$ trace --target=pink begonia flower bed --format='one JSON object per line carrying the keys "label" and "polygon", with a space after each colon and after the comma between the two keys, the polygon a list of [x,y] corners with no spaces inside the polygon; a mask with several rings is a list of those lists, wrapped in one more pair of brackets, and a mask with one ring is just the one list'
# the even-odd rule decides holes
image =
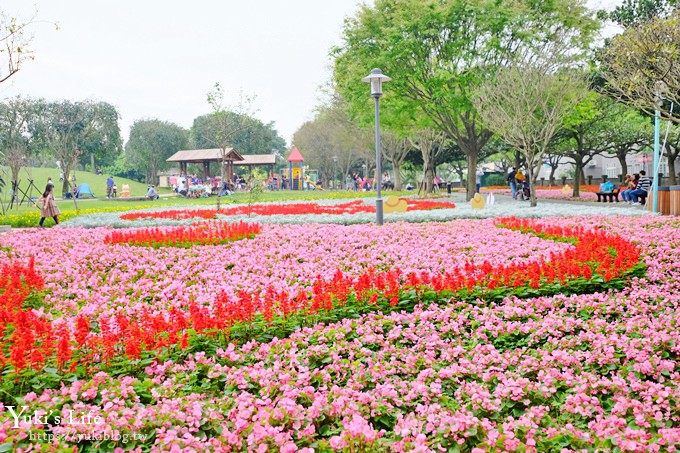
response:
{"label": "pink begonia flower bed", "polygon": [[[298,332],[289,339],[226,348],[215,355],[196,353],[180,364],[169,362],[148,365],[137,377],[112,377],[105,373],[39,394],[25,395],[26,413],[44,416],[57,407],[64,418],[71,410],[105,422],[54,425],[55,447],[71,452],[79,435],[95,439],[124,437],[136,451],[142,451],[140,435],[153,444],[151,451],[419,451],[467,451],[473,453],[504,451],[626,451],[675,451],[680,445],[680,263],[677,259],[680,231],[677,220],[653,218],[544,218],[548,224],[603,228],[640,242],[648,268],[646,279],[634,279],[628,288],[603,294],[506,300],[503,304],[472,304],[455,302],[410,313],[377,314]],[[273,280],[288,288],[339,268],[348,273],[374,265],[414,270],[456,266],[468,260],[531,260],[568,246],[493,227],[490,220],[413,225],[401,224],[384,225],[377,235],[375,226],[266,226],[256,239],[221,246],[158,250],[102,245],[106,230],[66,230],[46,241],[41,233],[23,232],[0,236],[0,247],[11,247],[14,259],[26,259],[33,254],[52,291],[50,316],[70,316],[79,310],[92,316],[118,309],[133,312],[148,304],[147,296],[160,311],[194,297],[209,304],[218,288],[257,288]],[[0,428],[0,445],[27,436],[31,425],[23,420],[15,430],[13,418],[5,411]],[[186,393],[185,388],[195,381],[220,391]]]}
{"label": "pink begonia flower bed", "polygon": [[534,236],[495,227],[492,220],[476,223],[474,228],[466,221],[432,224],[397,223],[385,225],[378,239],[374,225],[360,225],[341,227],[334,225],[263,225],[261,233],[252,240],[238,241],[225,246],[206,246],[187,249],[173,248],[154,249],[121,245],[105,245],[105,237],[112,232],[107,229],[64,229],[50,239],[49,249],[45,247],[44,236],[31,233],[13,234],[8,245],[15,249],[14,258],[27,260],[30,255],[36,256],[36,268],[46,270],[46,286],[51,292],[46,301],[58,311],[73,314],[80,313],[112,316],[118,311],[133,315],[149,307],[149,298],[153,311],[168,309],[172,306],[185,307],[191,299],[210,306],[221,289],[232,295],[241,290],[256,292],[271,284],[276,290],[295,293],[300,284],[307,286],[318,276],[330,280],[338,269],[351,276],[358,276],[370,268],[380,271],[398,267],[402,272],[451,270],[470,261],[478,265],[488,260],[492,265],[515,260],[528,262],[550,257],[550,253],[564,251],[570,245],[544,240]]}

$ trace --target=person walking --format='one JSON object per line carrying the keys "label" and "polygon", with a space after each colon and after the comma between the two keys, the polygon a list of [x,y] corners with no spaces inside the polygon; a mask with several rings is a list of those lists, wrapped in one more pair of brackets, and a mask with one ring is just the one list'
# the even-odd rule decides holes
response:
{"label": "person walking", "polygon": [[114,184],[114,181],[111,175],[107,178],[106,185],[106,199],[111,198]]}
{"label": "person walking", "polygon": [[52,217],[57,225],[59,224],[58,216],[60,215],[60,211],[56,203],[53,193],[54,185],[50,184],[47,184],[46,188],[40,199],[42,203],[42,207],[39,206],[41,210],[41,217],[39,223],[39,227],[42,228],[45,220],[48,217]]}
{"label": "person walking", "polygon": [[482,168],[477,170],[476,173],[476,193],[480,193],[481,189],[481,187],[482,179],[485,173],[485,170],[483,166]]}
{"label": "person walking", "polygon": [[511,194],[513,199],[516,199],[517,191],[517,184],[516,179],[517,171],[515,167],[512,167],[510,172],[507,177],[507,181],[509,185],[511,190]]}

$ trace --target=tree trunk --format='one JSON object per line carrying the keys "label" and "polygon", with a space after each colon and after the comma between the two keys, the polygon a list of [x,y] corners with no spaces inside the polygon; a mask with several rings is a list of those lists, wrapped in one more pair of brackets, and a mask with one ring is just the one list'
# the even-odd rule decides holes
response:
{"label": "tree trunk", "polygon": [[151,184],[155,186],[158,182],[157,179],[158,167],[157,162],[152,162],[151,165],[151,175],[150,181],[151,179]]}
{"label": "tree trunk", "polygon": [[621,173],[624,177],[628,174],[628,170],[625,150],[624,152],[616,151],[616,156],[618,160],[621,167]]}
{"label": "tree trunk", "polygon": [[529,174],[528,176],[530,183],[530,207],[537,207],[537,202],[536,185],[538,177],[538,169],[533,168],[528,166],[528,170]]}
{"label": "tree trunk", "polygon": [[583,173],[583,162],[577,158],[575,161],[575,171],[573,188],[573,192],[572,197],[576,198],[580,197],[580,188],[581,180]]}
{"label": "tree trunk", "polygon": [[403,162],[404,161],[392,161],[394,169],[393,171],[394,173],[394,187],[396,191],[398,191],[402,190],[402,185],[401,166]]}
{"label": "tree trunk", "polygon": [[[678,143],[675,143],[675,147],[670,143],[666,143],[663,151],[667,159],[669,175],[669,185],[677,185],[677,177],[675,168],[675,162],[677,158],[680,153],[680,148],[678,148]],[[657,174],[652,176],[657,177]]]}
{"label": "tree trunk", "polygon": [[64,177],[64,179],[62,187],[62,196],[63,198],[65,194],[69,192],[70,186],[69,177],[70,179],[70,170],[69,166],[65,165],[62,162],[62,170]]}
{"label": "tree trunk", "polygon": [[675,161],[677,157],[677,153],[668,153],[667,156],[668,167],[669,173],[669,185],[677,185],[677,177],[675,167]]}
{"label": "tree trunk", "polygon": [[434,160],[432,160],[429,164],[426,173],[426,180],[428,189],[428,193],[432,193],[434,190],[434,183],[433,181],[436,175],[436,169],[434,164]]}
{"label": "tree trunk", "polygon": [[467,192],[466,196],[466,200],[469,201],[473,198],[476,192],[476,172],[478,153],[476,152],[474,153],[466,153],[467,161],[467,181],[466,188]]}
{"label": "tree trunk", "polygon": [[96,173],[95,162],[94,154],[91,154],[91,171],[92,173]]}
{"label": "tree trunk", "polygon": [[429,153],[423,153],[423,180],[421,181],[421,185],[419,189],[422,188],[424,193],[428,193],[431,192],[431,184],[434,177],[434,173],[432,169],[431,161],[429,158]]}
{"label": "tree trunk", "polygon": [[557,168],[557,166],[555,166],[551,165],[551,169],[549,177],[549,185],[551,186],[555,185],[555,175]]}

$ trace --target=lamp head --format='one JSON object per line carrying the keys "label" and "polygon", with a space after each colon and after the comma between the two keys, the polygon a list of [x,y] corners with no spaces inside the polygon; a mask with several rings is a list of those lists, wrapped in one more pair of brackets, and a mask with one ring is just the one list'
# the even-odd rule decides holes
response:
{"label": "lamp head", "polygon": [[377,68],[371,70],[371,73],[366,77],[362,79],[363,82],[370,83],[371,89],[371,95],[374,97],[380,97],[382,94],[382,83],[392,80],[391,78],[383,74],[381,70]]}

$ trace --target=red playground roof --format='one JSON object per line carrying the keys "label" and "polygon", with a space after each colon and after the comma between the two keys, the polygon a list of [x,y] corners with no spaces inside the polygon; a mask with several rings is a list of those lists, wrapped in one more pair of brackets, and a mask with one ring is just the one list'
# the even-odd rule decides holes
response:
{"label": "red playground roof", "polygon": [[294,147],[292,150],[290,155],[288,159],[288,162],[302,162],[305,160],[304,159],[297,147]]}

